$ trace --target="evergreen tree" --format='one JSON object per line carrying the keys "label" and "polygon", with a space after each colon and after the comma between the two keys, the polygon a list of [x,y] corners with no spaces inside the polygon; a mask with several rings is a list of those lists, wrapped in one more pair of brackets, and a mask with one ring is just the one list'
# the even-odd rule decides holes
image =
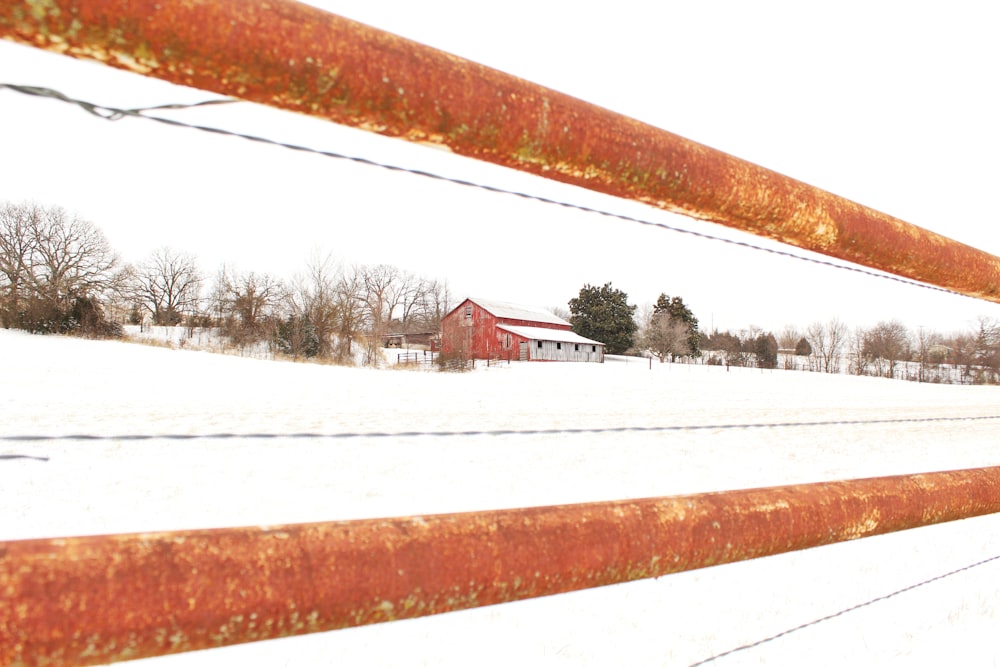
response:
{"label": "evergreen tree", "polygon": [[[735,365],[739,366],[742,365],[742,353],[743,345],[739,337],[728,331],[724,332],[720,332],[716,331],[706,339],[706,349],[724,353],[725,366]],[[713,359],[719,360],[717,356]]]}
{"label": "evergreen tree", "polygon": [[570,321],[573,331],[582,336],[604,343],[607,354],[624,354],[632,345],[633,337],[638,328],[634,318],[635,305],[627,304],[628,295],[623,291],[613,288],[610,282],[601,287],[594,287],[585,283],[578,296],[569,301]]}
{"label": "evergreen tree", "polygon": [[795,354],[799,356],[809,356],[812,354],[812,350],[811,346],[804,336],[798,342],[795,347]]}
{"label": "evergreen tree", "polygon": [[773,369],[777,367],[778,355],[778,346],[776,338],[770,333],[760,335],[756,338],[754,351],[757,361],[758,367],[764,369]]}
{"label": "evergreen tree", "polygon": [[739,351],[741,347],[741,342],[738,336],[734,335],[730,331],[722,332],[716,331],[713,335],[708,338],[708,349],[727,352],[728,353],[734,353]]}
{"label": "evergreen tree", "polygon": [[686,342],[687,354],[695,357],[700,356],[702,337],[698,327],[698,320],[690,309],[683,301],[681,297],[669,297],[662,292],[654,306],[653,317],[666,315],[674,323],[681,323],[687,330]]}
{"label": "evergreen tree", "polygon": [[291,315],[285,320],[279,321],[275,330],[274,345],[278,352],[297,358],[303,356],[310,358],[317,356],[320,348],[320,342],[314,324],[308,316],[297,316]]}

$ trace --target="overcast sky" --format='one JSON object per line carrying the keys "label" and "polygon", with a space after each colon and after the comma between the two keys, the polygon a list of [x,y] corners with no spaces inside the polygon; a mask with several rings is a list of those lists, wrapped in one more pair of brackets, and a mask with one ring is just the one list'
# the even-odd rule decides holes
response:
{"label": "overcast sky", "polygon": [[[685,298],[704,328],[804,326],[834,316],[862,326],[891,318],[944,330],[963,329],[978,315],[1000,317],[998,306],[630,223],[374,168],[132,119],[108,123],[63,103],[0,91],[0,199],[64,206],[97,224],[126,261],[138,261],[161,245],[193,253],[210,276],[223,263],[289,278],[318,250],[349,263],[384,263],[448,281],[455,293],[562,308],[585,284],[614,283],[637,304],[652,303],[661,292]],[[506,3],[329,1],[310,3],[568,93],[778,171],[995,254],[1000,253],[1000,234],[993,194],[1000,179],[1000,98],[995,85],[1000,48],[988,3],[841,2],[835,5],[791,2],[645,2],[589,3],[510,0]],[[174,117],[516,189],[732,238],[741,236],[728,230],[428,149],[278,111],[245,104],[175,113]],[[0,81],[45,86],[100,104],[129,107],[206,99],[213,95],[0,41]]]}

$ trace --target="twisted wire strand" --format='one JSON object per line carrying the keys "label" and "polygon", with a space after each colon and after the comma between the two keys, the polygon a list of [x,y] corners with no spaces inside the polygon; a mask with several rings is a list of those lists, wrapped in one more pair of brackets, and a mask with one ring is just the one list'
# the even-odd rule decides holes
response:
{"label": "twisted wire strand", "polygon": [[919,582],[887,594],[883,595],[823,617],[810,621],[757,641],[739,646],[691,664],[687,667],[698,667],[737,653],[755,648],[784,637],[796,632],[839,617],[914,590],[927,585],[989,563],[1000,560],[1000,554]]}
{"label": "twisted wire strand", "polygon": [[873,270],[859,266],[839,263],[814,257],[803,256],[781,249],[771,248],[651,220],[539,195],[443,175],[419,169],[384,163],[364,157],[344,154],[204,125],[194,124],[146,113],[155,110],[181,110],[212,105],[236,103],[241,100],[226,98],[188,104],[168,104],[130,109],[115,108],[76,99],[49,88],[6,83],[0,83],[0,89],[7,89],[27,95],[50,98],[73,104],[100,118],[116,121],[128,117],[135,117],[163,124],[237,138],[283,148],[366,165],[391,171],[407,173],[449,183],[562,207],[717,242],[724,243],[744,248],[901,283],[906,285],[967,298],[975,298],[952,290]]}

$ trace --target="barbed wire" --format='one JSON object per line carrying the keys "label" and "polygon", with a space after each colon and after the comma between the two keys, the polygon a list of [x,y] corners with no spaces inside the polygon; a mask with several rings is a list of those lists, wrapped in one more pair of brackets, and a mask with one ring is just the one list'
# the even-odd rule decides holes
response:
{"label": "barbed wire", "polygon": [[893,592],[883,595],[823,617],[802,624],[763,639],[728,650],[724,652],[691,664],[687,667],[699,667],[739,652],[755,648],[793,633],[839,617],[889,599],[952,576],[995,561],[1000,560],[1000,554],[919,582]]}
{"label": "barbed wire", "polygon": [[0,441],[21,442],[62,441],[70,440],[96,441],[187,440],[238,439],[337,439],[435,437],[512,436],[565,435],[620,433],[648,433],[756,429],[916,424],[951,422],[1000,420],[1000,414],[982,416],[839,420],[825,420],[801,422],[732,423],[654,426],[627,426],[536,429],[495,429],[435,431],[309,432],[276,433],[272,432],[223,432],[204,434],[192,434],[188,433],[132,434],[0,435]]}
{"label": "barbed wire", "polygon": [[7,83],[0,83],[0,89],[6,89],[26,95],[49,98],[75,105],[100,118],[115,121],[128,117],[139,118],[163,124],[237,138],[273,146],[361,164],[396,172],[406,173],[458,185],[562,207],[713,241],[873,277],[888,280],[910,286],[967,298],[974,298],[956,291],[855,265],[843,264],[827,260],[795,254],[786,250],[771,248],[664,223],[526,192],[489,185],[414,168],[380,162],[372,159],[290,143],[210,126],[185,122],[146,113],[155,110],[182,110],[212,105],[242,102],[231,97],[187,104],[172,104],[126,109],[97,104],[77,99],[50,88]]}
{"label": "barbed wire", "polygon": [[27,95],[55,99],[78,106],[91,114],[107,120],[116,121],[129,116],[134,116],[152,119],[152,117],[144,116],[144,112],[156,110],[180,110],[215,105],[241,103],[240,99],[228,98],[212,99],[194,103],[171,103],[146,107],[140,107],[125,109],[120,109],[92,103],[77,99],[50,88],[35,86],[4,83],[0,83],[0,88],[4,88]]}

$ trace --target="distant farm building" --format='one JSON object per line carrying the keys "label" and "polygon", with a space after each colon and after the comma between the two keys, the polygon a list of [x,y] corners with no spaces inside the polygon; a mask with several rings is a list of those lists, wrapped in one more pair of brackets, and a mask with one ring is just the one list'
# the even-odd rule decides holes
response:
{"label": "distant farm building", "polygon": [[602,363],[604,359],[604,344],[581,336],[571,331],[570,323],[544,309],[470,297],[449,313],[442,320],[441,354],[476,359],[493,359],[531,361],[573,361]]}
{"label": "distant farm building", "polygon": [[413,332],[411,333],[391,333],[383,336],[383,346],[387,348],[401,348],[408,349],[412,346],[435,350],[437,345],[437,332]]}

